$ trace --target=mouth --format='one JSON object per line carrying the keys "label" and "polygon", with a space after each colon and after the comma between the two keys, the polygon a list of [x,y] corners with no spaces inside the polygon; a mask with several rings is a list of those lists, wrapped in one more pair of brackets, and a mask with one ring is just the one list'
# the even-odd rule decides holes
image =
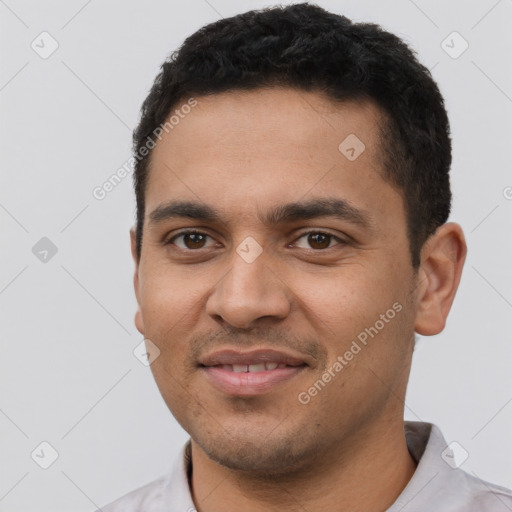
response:
{"label": "mouth", "polygon": [[264,363],[242,364],[229,364],[217,365],[213,366],[213,367],[238,373],[254,373],[268,371],[272,371],[278,369],[289,367],[295,367],[284,363],[270,362],[266,362]]}
{"label": "mouth", "polygon": [[223,350],[212,354],[203,358],[199,366],[210,383],[218,390],[224,394],[232,396],[245,397],[259,395],[270,391],[299,374],[309,366],[304,359],[297,355],[271,350],[260,350],[248,352],[243,352],[232,350]]}

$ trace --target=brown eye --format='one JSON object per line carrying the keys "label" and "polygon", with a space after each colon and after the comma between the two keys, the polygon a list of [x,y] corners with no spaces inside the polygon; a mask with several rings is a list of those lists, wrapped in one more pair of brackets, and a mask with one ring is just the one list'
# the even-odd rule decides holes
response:
{"label": "brown eye", "polygon": [[180,233],[173,237],[168,241],[168,244],[175,245],[179,248],[185,250],[194,250],[201,249],[205,247],[207,238],[211,238],[210,236],[204,233],[193,231],[186,231]]}
{"label": "brown eye", "polygon": [[[304,249],[323,250],[330,248],[334,245],[338,245],[343,244],[343,241],[337,237],[329,233],[325,232],[308,232],[300,236],[298,240],[304,239],[307,241],[304,243],[295,243],[294,245]],[[336,243],[332,244],[331,242],[334,240]]]}
{"label": "brown eye", "polygon": [[329,235],[321,233],[317,233],[308,235],[308,241],[312,248],[317,249],[324,249],[329,247],[330,243],[332,237]]}
{"label": "brown eye", "polygon": [[186,234],[183,238],[184,242],[187,247],[187,248],[192,249],[202,248],[204,245],[206,236],[201,234]]}

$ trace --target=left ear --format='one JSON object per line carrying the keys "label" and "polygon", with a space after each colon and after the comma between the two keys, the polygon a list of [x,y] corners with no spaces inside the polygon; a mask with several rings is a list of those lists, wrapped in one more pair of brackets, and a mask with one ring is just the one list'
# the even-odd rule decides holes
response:
{"label": "left ear", "polygon": [[444,329],[447,317],[449,312],[459,284],[466,255],[467,248],[462,228],[457,223],[446,223],[441,226],[429,238],[425,243],[421,251],[421,258],[417,286],[418,290],[415,329],[417,333],[425,336],[438,334]]}
{"label": "left ear", "polygon": [[144,336],[144,324],[142,315],[140,293],[139,270],[140,259],[137,253],[136,244],[136,228],[135,226],[130,229],[130,241],[132,257],[134,261],[135,267],[134,275],[133,280],[134,288],[137,304],[137,310],[135,314],[135,325],[138,331]]}

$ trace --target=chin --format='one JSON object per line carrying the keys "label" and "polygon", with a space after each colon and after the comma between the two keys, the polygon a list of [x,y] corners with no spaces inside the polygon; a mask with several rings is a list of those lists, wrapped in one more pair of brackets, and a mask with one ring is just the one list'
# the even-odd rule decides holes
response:
{"label": "chin", "polygon": [[213,438],[204,439],[200,436],[194,439],[210,459],[227,468],[261,477],[290,475],[291,473],[309,465],[313,456],[318,455],[318,446],[314,439],[304,439],[303,435],[298,435],[292,431],[278,437],[271,435],[251,435],[247,430],[230,436],[224,432],[224,436],[218,435]]}

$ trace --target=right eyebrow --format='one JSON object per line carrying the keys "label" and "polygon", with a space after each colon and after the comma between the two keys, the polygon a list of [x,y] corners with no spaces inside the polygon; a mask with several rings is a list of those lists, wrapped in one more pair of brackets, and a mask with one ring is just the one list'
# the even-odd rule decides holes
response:
{"label": "right eyebrow", "polygon": [[149,216],[149,224],[157,224],[169,219],[182,217],[212,223],[221,221],[219,214],[211,207],[203,204],[191,201],[172,201],[159,205]]}

